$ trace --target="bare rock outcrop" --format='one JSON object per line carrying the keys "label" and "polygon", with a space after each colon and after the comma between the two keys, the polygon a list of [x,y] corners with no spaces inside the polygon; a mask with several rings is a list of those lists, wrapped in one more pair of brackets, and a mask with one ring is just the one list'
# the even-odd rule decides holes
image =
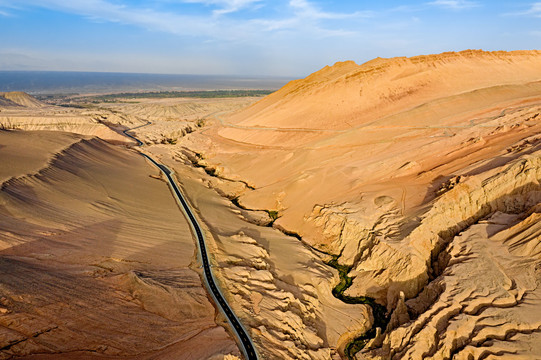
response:
{"label": "bare rock outcrop", "polygon": [[[357,359],[417,359],[421,357],[429,359],[481,359],[488,355],[503,356],[508,359],[538,358],[541,354],[541,317],[536,309],[541,295],[539,284],[539,268],[541,264],[540,238],[541,234],[539,206],[528,209],[524,215],[508,214],[497,212],[486,220],[473,225],[452,240],[447,250],[448,264],[442,274],[428,285],[419,296],[406,302],[409,310],[415,317],[413,321],[407,322],[388,333],[380,349],[367,351],[358,355]],[[433,299],[426,303],[427,298]]]}
{"label": "bare rock outcrop", "polygon": [[396,237],[398,231],[399,211],[395,200],[388,196],[380,196],[373,200],[375,206],[369,208],[347,203],[336,205],[315,206],[310,216],[306,217],[306,221],[311,222],[322,230],[322,235],[330,240],[321,242],[325,244],[330,242],[330,246],[321,246],[322,249],[332,254],[340,254],[339,263],[351,266],[377,243],[382,238]]}
{"label": "bare rock outcrop", "polygon": [[[236,251],[217,255],[219,274],[224,281],[223,285],[231,295],[231,303],[238,309],[237,313],[244,317],[245,323],[249,324],[261,351],[267,356],[310,360],[331,358],[331,347],[336,347],[339,351],[355,338],[368,330],[372,321],[370,310],[364,305],[353,306],[358,314],[364,314],[358,318],[367,320],[361,321],[349,320],[348,331],[330,336],[324,331],[325,323],[324,319],[329,311],[329,299],[322,296],[321,291],[331,291],[325,285],[324,274],[328,271],[322,263],[313,259],[311,272],[315,275],[312,279],[294,283],[277,270],[267,250],[245,234],[240,233],[232,237],[236,245]],[[241,314],[251,314],[246,318]]]}
{"label": "bare rock outcrop", "polygon": [[331,245],[336,249],[343,250],[344,263],[350,264],[354,260],[355,266],[349,275],[354,277],[352,286],[347,290],[347,294],[353,296],[368,295],[393,309],[401,291],[409,298],[415,296],[422,290],[437,267],[439,254],[456,234],[490,214],[499,211],[507,213],[519,213],[541,201],[541,188],[539,184],[541,177],[541,151],[524,156],[503,167],[478,175],[464,178],[450,190],[439,197],[420,218],[417,226],[401,239],[383,234],[377,238],[374,234],[381,224],[387,225],[382,219],[389,218],[390,214],[396,216],[393,212],[383,212],[368,221],[357,216],[358,212],[345,211],[344,207],[316,208],[312,218],[315,223],[323,227],[323,234],[331,234],[335,240]]}

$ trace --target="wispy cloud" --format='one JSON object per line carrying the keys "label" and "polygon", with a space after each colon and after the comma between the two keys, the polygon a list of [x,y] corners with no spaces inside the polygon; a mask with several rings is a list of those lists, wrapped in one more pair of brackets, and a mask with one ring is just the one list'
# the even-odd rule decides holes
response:
{"label": "wispy cloud", "polygon": [[426,4],[433,6],[441,7],[446,9],[457,10],[467,9],[477,7],[481,6],[480,5],[479,3],[473,1],[461,0],[437,0],[428,3]]}
{"label": "wispy cloud", "polygon": [[[290,0],[286,7],[290,11],[278,18],[267,17],[236,19],[228,18],[228,14],[246,9],[255,9],[263,5],[263,0],[178,0],[174,2],[192,3],[218,7],[218,9],[210,10],[207,14],[203,13],[186,15],[178,12],[162,11],[151,8],[152,2],[148,2],[147,7],[138,7],[117,1],[103,0],[18,0],[17,7],[31,6],[50,9],[79,15],[95,20],[114,22],[138,26],[154,31],[160,31],[183,36],[207,37],[211,39],[232,40],[241,40],[259,33],[279,30],[304,31],[308,29],[321,36],[337,36],[350,35],[352,31],[322,26],[321,21],[354,18],[364,18],[372,16],[371,12],[338,13],[325,11],[317,7],[307,0]],[[0,5],[4,4],[7,0],[0,0]]]}
{"label": "wispy cloud", "polygon": [[219,9],[213,10],[213,14],[218,16],[235,12],[246,9],[255,8],[260,8],[262,0],[183,0],[183,2],[188,3],[194,3],[203,4],[209,6],[213,5],[219,7]]}
{"label": "wispy cloud", "polygon": [[352,13],[343,13],[327,12],[317,8],[313,4],[306,0],[290,0],[289,4],[295,11],[298,16],[303,18],[318,19],[340,19],[360,17],[371,17],[375,14],[370,11],[359,12],[359,11]]}
{"label": "wispy cloud", "polygon": [[541,2],[537,2],[531,4],[529,9],[520,12],[512,13],[505,14],[505,15],[518,16],[527,16],[540,17],[541,19]]}
{"label": "wispy cloud", "polygon": [[299,31],[303,31],[310,34],[325,37],[337,37],[350,36],[357,33],[353,30],[330,27],[327,21],[351,19],[349,20],[374,17],[375,13],[371,11],[358,11],[351,13],[342,13],[329,11],[325,11],[306,0],[289,0],[288,6],[292,11],[291,16],[285,18],[271,19],[254,19],[253,23],[258,25],[262,29],[266,31],[279,31],[284,30]]}
{"label": "wispy cloud", "polygon": [[[84,16],[88,18],[138,26],[154,31],[160,31],[180,35],[217,36],[226,38],[232,36],[232,29],[225,26],[218,32],[216,28],[220,24],[215,21],[209,21],[208,17],[191,15],[190,16],[172,12],[161,11],[150,8],[135,7],[117,3],[113,3],[106,0],[73,0],[69,1],[59,0],[20,0],[17,4],[18,7],[30,6],[44,8]],[[0,6],[4,3],[0,0]]]}
{"label": "wispy cloud", "polygon": [[392,8],[387,11],[392,12],[402,12],[407,13],[418,12],[424,10],[428,8],[427,4],[421,4],[419,5],[402,5]]}

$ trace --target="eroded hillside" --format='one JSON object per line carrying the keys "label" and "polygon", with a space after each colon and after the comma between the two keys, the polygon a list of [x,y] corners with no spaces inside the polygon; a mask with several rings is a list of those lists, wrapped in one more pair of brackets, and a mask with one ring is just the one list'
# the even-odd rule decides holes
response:
{"label": "eroded hillside", "polygon": [[49,105],[41,102],[26,93],[20,92],[5,92],[0,94],[0,129],[40,130],[51,131],[63,131],[86,135],[97,136],[105,140],[123,143],[131,143],[125,137],[112,130],[102,122],[108,119],[113,122],[130,122],[125,119],[117,119],[115,115],[109,111],[105,112],[95,108],[86,109],[61,107]]}
{"label": "eroded hillside", "polygon": [[[225,100],[219,105],[207,100],[147,100],[137,103],[99,104],[100,124],[120,131],[152,120],[152,124],[135,130],[148,152],[176,171],[177,178],[205,228],[214,270],[229,303],[250,334],[263,359],[417,359],[422,358],[445,359],[524,358],[540,356],[539,338],[541,322],[535,310],[539,305],[539,215],[541,163],[541,53],[537,51],[503,52],[469,51],[407,58],[376,59],[360,66],[350,61],[329,66],[262,99]],[[19,111],[16,105],[1,111]],[[33,111],[54,111],[44,107]]]}
{"label": "eroded hillside", "polygon": [[[230,196],[241,208],[272,211],[277,217],[272,226],[287,233],[296,233],[307,246],[337,257],[337,264],[347,271],[352,283],[344,291],[344,295],[353,298],[367,296],[388,309],[388,331],[369,346],[375,349],[369,354],[383,358],[432,354],[434,358],[472,355],[482,357],[485,350],[471,347],[491,347],[493,338],[500,339],[493,354],[510,353],[521,353],[514,339],[520,339],[526,348],[535,342],[537,322],[524,322],[475,338],[483,326],[482,315],[468,319],[473,332],[454,335],[455,318],[461,318],[461,310],[441,313],[441,318],[429,314],[452,301],[467,309],[494,305],[494,313],[500,308],[498,290],[480,284],[477,291],[490,294],[483,300],[469,290],[466,280],[473,274],[467,260],[453,260],[451,256],[482,257],[477,243],[458,234],[477,229],[494,217],[507,220],[498,230],[519,228],[521,216],[535,216],[535,206],[539,201],[539,167],[541,100],[541,52],[495,52],[468,51],[410,58],[378,59],[359,66],[349,61],[325,68],[305,79],[292,82],[249,108],[228,117],[220,116],[214,128],[185,137],[183,145],[205,159],[196,161],[219,177],[242,181],[250,186]],[[516,312],[522,313],[520,298],[531,296],[534,303],[537,277],[535,270],[521,289],[512,276],[499,286],[517,296],[504,307],[517,305]],[[516,237],[496,246],[499,236],[491,233],[484,238],[503,252],[513,242],[530,249],[539,245],[539,236]],[[503,281],[497,269],[513,267],[513,263],[495,261],[484,269],[496,282]],[[521,260],[536,268],[538,261],[534,252]],[[451,293],[446,301],[440,297]],[[451,328],[442,329],[446,321]]]}
{"label": "eroded hillside", "polygon": [[217,314],[201,282],[198,268],[194,263],[195,245],[188,225],[158,171],[136,153],[123,147],[110,144],[96,137],[64,132],[61,127],[52,131],[0,130],[0,358],[51,359],[110,359],[114,358],[161,359],[235,359],[240,353],[234,341],[216,319]]}

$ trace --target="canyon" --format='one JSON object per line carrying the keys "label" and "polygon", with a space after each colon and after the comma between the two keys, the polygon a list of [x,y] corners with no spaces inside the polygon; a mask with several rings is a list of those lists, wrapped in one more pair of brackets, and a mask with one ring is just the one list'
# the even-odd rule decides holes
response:
{"label": "canyon", "polygon": [[[234,335],[202,285],[195,240],[159,172],[137,153],[141,150],[171,168],[206,235],[213,270],[226,300],[247,330],[261,359],[521,359],[541,356],[539,307],[541,217],[541,51],[491,52],[470,50],[407,58],[375,59],[359,66],[350,60],[326,67],[263,98],[191,99],[181,98],[110,102],[78,107],[44,104],[23,93],[0,93],[0,179],[0,247],[3,272],[0,283],[1,358],[39,358],[76,357],[83,358],[240,358]],[[144,144],[139,151],[121,131],[129,129]],[[74,329],[88,329],[83,336]]]}

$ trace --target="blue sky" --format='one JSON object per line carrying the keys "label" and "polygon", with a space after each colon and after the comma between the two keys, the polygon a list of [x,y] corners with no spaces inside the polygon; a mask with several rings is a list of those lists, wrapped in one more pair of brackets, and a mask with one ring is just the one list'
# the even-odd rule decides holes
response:
{"label": "blue sky", "polygon": [[0,70],[50,70],[204,74],[260,75],[301,77],[337,61],[352,60],[361,63],[377,57],[411,56],[472,48],[490,50],[541,49],[541,2],[523,1],[437,0],[415,1],[248,0],[0,0]]}

